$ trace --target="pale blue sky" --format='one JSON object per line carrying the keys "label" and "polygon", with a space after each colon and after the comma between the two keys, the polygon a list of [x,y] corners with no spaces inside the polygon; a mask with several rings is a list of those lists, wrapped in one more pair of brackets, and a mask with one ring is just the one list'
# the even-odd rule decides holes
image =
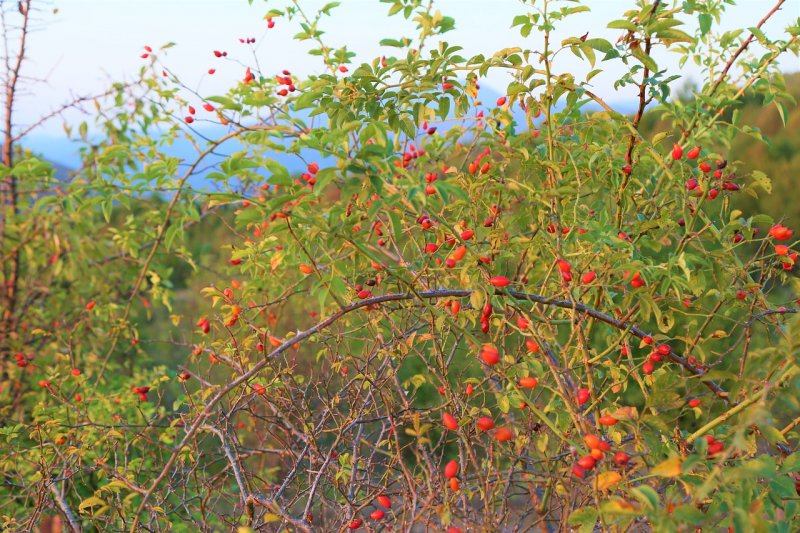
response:
{"label": "pale blue sky", "polygon": [[[238,43],[239,37],[255,37],[260,65],[266,73],[286,68],[299,73],[319,72],[319,59],[306,54],[307,48],[290,38],[296,31],[295,23],[279,19],[275,28],[267,32],[263,15],[269,7],[284,5],[284,1],[254,1],[252,6],[243,0],[57,0],[51,6],[58,8],[58,14],[42,13],[42,28],[30,38],[30,59],[24,74],[45,78],[49,82],[31,88],[33,95],[24,99],[18,109],[20,121],[30,121],[69,100],[70,96],[98,92],[108,85],[108,81],[129,79],[144,63],[139,57],[145,44],[156,47],[172,40],[178,44],[161,57],[185,82],[205,95],[222,93],[230,83],[241,77],[242,69],[239,65],[212,57],[213,49],[227,50],[230,55],[252,65],[252,56],[245,45]],[[525,6],[517,0],[436,0],[442,13],[455,17],[457,29],[443,36],[448,42],[464,46],[466,54],[491,53],[504,47],[519,46],[535,49],[540,47],[542,38],[534,33],[524,40],[510,25],[514,15],[525,12]],[[393,51],[376,45],[381,38],[413,35],[413,24],[397,16],[386,18],[388,6],[375,0],[342,0],[342,4],[320,27],[327,32],[325,39],[335,46],[346,44],[365,61]],[[633,0],[589,0],[593,12],[576,15],[560,28],[554,40],[586,33],[615,40],[621,31],[606,29],[606,25],[634,4]],[[724,17],[721,28],[753,26],[774,3],[766,0],[740,0]],[[610,101],[621,101],[634,98],[634,87],[615,95],[612,84],[622,70],[613,69],[593,80],[596,90]],[[800,0],[788,0],[784,9],[764,29],[769,36],[779,37],[787,25],[800,14]],[[689,78],[695,77],[698,70],[691,65],[679,71],[675,61],[662,53],[658,62]],[[575,57],[565,52],[557,69],[579,73],[584,71]],[[502,93],[508,79],[498,74],[482,82]],[[326,3],[321,0],[302,0],[301,5],[309,11]],[[780,66],[787,71],[798,70],[796,58],[790,57]],[[215,77],[203,76],[209,67],[218,68]],[[60,122],[55,122],[45,132],[60,131]],[[694,20],[687,18],[687,31],[693,29]]]}

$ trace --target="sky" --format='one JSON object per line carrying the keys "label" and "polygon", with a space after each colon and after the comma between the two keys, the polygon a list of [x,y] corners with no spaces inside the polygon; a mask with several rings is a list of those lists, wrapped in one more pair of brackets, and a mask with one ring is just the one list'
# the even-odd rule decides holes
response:
{"label": "sky", "polygon": [[[22,74],[47,81],[29,85],[17,109],[17,121],[28,124],[76,96],[100,93],[113,81],[131,79],[147,61],[139,58],[146,44],[155,48],[172,41],[176,45],[158,56],[189,86],[206,95],[225,93],[226,87],[241,78],[243,69],[234,59],[253,65],[253,53],[238,38],[256,37],[255,52],[263,72],[270,73],[285,69],[301,74],[321,72],[320,59],[307,54],[308,47],[291,39],[297,29],[296,22],[277,18],[275,27],[267,31],[264,15],[268,9],[286,4],[286,0],[224,0],[50,0],[37,15],[37,27],[29,41],[29,59]],[[436,0],[435,4],[443,14],[456,18],[456,29],[444,35],[442,40],[465,47],[461,55],[490,54],[505,47],[541,48],[541,36],[534,33],[523,39],[511,24],[514,15],[526,12],[526,6],[519,0]],[[377,45],[381,38],[415,35],[414,24],[398,16],[387,18],[388,5],[375,0],[344,0],[321,24],[325,42],[335,47],[346,45],[358,54],[356,63],[396,51]],[[605,28],[607,24],[632,6],[635,0],[586,0],[592,12],[575,15],[558,29],[553,41],[586,33],[614,41],[622,32]],[[729,9],[714,31],[754,25],[774,3],[770,0],[741,0]],[[612,82],[622,73],[621,66],[592,79],[594,90],[610,102],[624,102],[635,98],[635,86],[615,93]],[[772,37],[782,36],[784,28],[800,15],[800,0],[787,0],[784,9],[762,29]],[[658,63],[687,80],[697,79],[698,69],[692,64],[680,69],[675,58],[659,53]],[[587,69],[567,51],[559,56],[557,70],[579,74]],[[497,73],[481,82],[502,95],[509,78]],[[63,121],[54,120],[38,131],[39,136],[58,135]],[[301,0],[300,4],[308,14],[328,2],[319,0]],[[780,66],[785,71],[798,71],[797,58],[789,57]],[[214,58],[213,50],[227,50],[230,60]],[[692,33],[697,21],[688,16],[685,31]],[[211,67],[218,69],[213,77],[205,73]],[[80,120],[81,116],[71,115],[69,120]]]}

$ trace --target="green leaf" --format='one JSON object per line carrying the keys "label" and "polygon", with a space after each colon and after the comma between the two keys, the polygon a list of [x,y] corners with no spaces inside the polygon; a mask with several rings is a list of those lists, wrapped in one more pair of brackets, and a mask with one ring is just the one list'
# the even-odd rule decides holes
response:
{"label": "green leaf", "polygon": [[438,105],[437,114],[441,120],[447,119],[450,109],[450,97],[444,96],[438,99]]}
{"label": "green leaf", "polygon": [[294,102],[294,109],[299,110],[314,107],[319,104],[318,100],[322,95],[322,93],[315,91],[306,91],[297,98]]}
{"label": "green leaf", "polygon": [[586,40],[584,44],[588,45],[592,48],[603,53],[607,53],[613,50],[612,44],[608,41],[604,39],[600,38],[592,38]]}
{"label": "green leaf", "polygon": [[781,472],[785,473],[796,472],[800,471],[800,452],[795,452],[785,458],[780,468]]}
{"label": "green leaf", "polygon": [[416,126],[413,120],[407,117],[400,120],[400,130],[410,139],[414,139],[416,131]]}
{"label": "green leaf", "polygon": [[320,10],[323,14],[330,15],[330,11],[334,8],[342,4],[341,3],[337,1],[333,1],[335,2],[330,2],[323,6]]}
{"label": "green leaf", "polygon": [[590,7],[585,5],[579,5],[579,6],[568,8],[563,9],[564,14],[566,15],[570,15],[579,13],[583,12],[587,12],[591,11]]}
{"label": "green leaf", "polygon": [[668,46],[674,43],[681,42],[686,42],[691,43],[693,40],[688,34],[682,31],[673,28],[673,29],[660,30],[655,34],[659,39]]}
{"label": "green leaf", "polygon": [[382,40],[378,43],[382,46],[387,46],[391,47],[402,48],[410,44],[410,40],[406,38],[398,39],[391,39],[387,38]]}
{"label": "green leaf", "polygon": [[594,529],[598,518],[596,510],[592,507],[586,506],[577,509],[570,514],[568,521],[569,525],[574,526],[580,526],[579,531],[582,533],[591,533]]}
{"label": "green leaf", "polygon": [[628,20],[621,19],[619,20],[615,20],[611,22],[607,25],[607,28],[612,29],[621,29],[633,31],[637,31],[637,26]]}
{"label": "green leaf", "polygon": [[513,28],[513,27],[524,24],[528,23],[530,19],[528,15],[516,15],[513,19],[511,27]]}
{"label": "green leaf", "polygon": [[642,49],[637,46],[631,49],[631,54],[638,60],[647,68],[652,72],[657,72],[658,68],[656,63],[650,55],[645,53]]}
{"label": "green leaf", "polygon": [[369,180],[372,186],[379,195],[383,195],[383,180],[379,176],[372,174],[369,175]]}
{"label": "green leaf", "polygon": [[770,444],[787,443],[786,439],[781,433],[778,429],[773,426],[767,425],[763,425],[759,427],[761,432]]}
{"label": "green leaf", "polygon": [[657,509],[659,506],[659,497],[657,492],[651,487],[647,485],[641,485],[632,489],[631,490],[631,494],[639,500],[644,505],[651,509]]}
{"label": "green leaf", "polygon": [[507,93],[510,98],[528,90],[528,88],[525,84],[517,82],[512,82],[507,89]]}
{"label": "green leaf", "polygon": [[797,498],[797,493],[795,489],[794,481],[788,476],[778,476],[769,483],[770,491],[776,494],[780,499],[789,498]]}
{"label": "green leaf", "polygon": [[103,202],[101,207],[102,209],[103,216],[108,224],[111,220],[111,215],[113,207],[114,200],[114,196],[108,196]]}
{"label": "green leaf", "polygon": [[269,179],[270,183],[285,186],[291,185],[292,183],[290,179],[288,170],[282,165],[276,161],[270,160],[265,165],[272,175]]}
{"label": "green leaf", "polygon": [[747,29],[756,37],[760,44],[767,45],[769,41],[763,31],[757,27],[751,27]]}
{"label": "green leaf", "polygon": [[502,413],[507,414],[510,410],[510,401],[507,395],[503,394],[498,397],[498,407]]}
{"label": "green leaf", "polygon": [[787,112],[786,107],[784,103],[776,100],[775,102],[775,106],[778,112],[783,126],[786,127]]}
{"label": "green leaf", "polygon": [[708,14],[702,13],[698,15],[698,19],[700,31],[702,36],[705,36],[710,30],[712,22],[712,17]]}
{"label": "green leaf", "polygon": [[677,19],[669,17],[671,18],[665,18],[659,19],[651,23],[647,24],[647,29],[648,33],[652,34],[678,26],[683,24],[683,22]]}
{"label": "green leaf", "polygon": [[679,505],[673,509],[671,515],[682,523],[695,525],[703,522],[705,515],[696,507],[692,505]]}
{"label": "green leaf", "polygon": [[217,103],[223,106],[223,109],[230,109],[236,111],[242,111],[242,106],[231,99],[226,97],[220,96],[210,96],[205,99],[211,102]]}

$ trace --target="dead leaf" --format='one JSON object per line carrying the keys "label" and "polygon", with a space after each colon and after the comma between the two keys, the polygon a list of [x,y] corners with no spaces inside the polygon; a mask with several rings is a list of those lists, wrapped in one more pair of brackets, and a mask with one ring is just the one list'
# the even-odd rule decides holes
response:
{"label": "dead leaf", "polygon": [[609,414],[615,418],[619,420],[635,420],[639,418],[638,409],[634,406],[625,406],[619,408],[615,411]]}

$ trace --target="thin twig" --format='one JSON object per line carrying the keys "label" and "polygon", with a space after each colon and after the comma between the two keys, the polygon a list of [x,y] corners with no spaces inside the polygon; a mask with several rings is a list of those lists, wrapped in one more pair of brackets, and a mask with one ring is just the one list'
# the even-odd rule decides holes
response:
{"label": "thin twig", "polygon": [[[166,477],[180,453],[210,415],[214,407],[230,392],[256,375],[268,365],[270,361],[296,344],[302,342],[333,324],[348,314],[363,308],[389,302],[416,299],[434,299],[458,297],[469,297],[474,290],[443,289],[413,293],[401,293],[384,295],[362,300],[348,305],[312,327],[292,337],[276,348],[250,369],[220,389],[206,404],[166,462],[158,476],[152,482],[135,513],[130,532],[135,533],[139,524],[139,518],[156,488]],[[642,338],[650,336],[638,327],[591,308],[581,303],[511,290],[496,289],[496,294],[533,302],[545,305],[578,311],[619,329],[624,330],[637,337]],[[702,376],[704,372],[690,364],[678,354],[671,352],[667,357],[685,368],[695,375]],[[704,380],[703,384],[727,402],[728,393],[713,381]]]}

